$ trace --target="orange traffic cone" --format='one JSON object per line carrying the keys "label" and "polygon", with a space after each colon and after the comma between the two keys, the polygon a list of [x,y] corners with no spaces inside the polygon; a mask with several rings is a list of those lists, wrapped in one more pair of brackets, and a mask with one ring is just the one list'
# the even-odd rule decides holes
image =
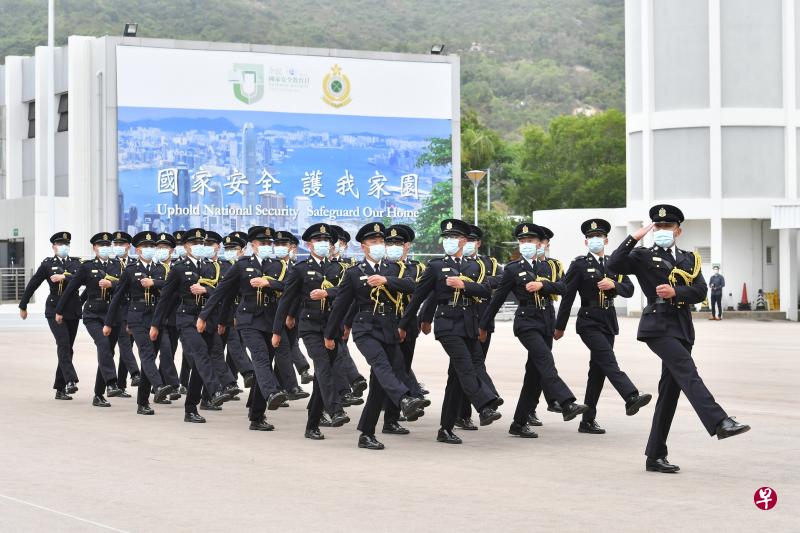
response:
{"label": "orange traffic cone", "polygon": [[748,300],[747,290],[745,282],[743,286],[741,301],[737,306],[737,310],[742,311],[751,311],[751,306]]}

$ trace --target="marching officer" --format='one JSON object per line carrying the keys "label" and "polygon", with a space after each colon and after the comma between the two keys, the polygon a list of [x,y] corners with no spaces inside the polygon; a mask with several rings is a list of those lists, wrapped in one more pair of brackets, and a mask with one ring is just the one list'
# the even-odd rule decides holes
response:
{"label": "marching officer", "polygon": [[73,294],[70,300],[70,306],[63,309],[62,313],[63,319],[61,324],[55,321],[55,309],[59,299],[68,285],[69,279],[77,273],[81,263],[78,258],[69,256],[71,237],[70,232],[56,232],[50,239],[54,255],[43,260],[40,266],[28,282],[19,304],[19,315],[24,320],[28,318],[27,305],[35,292],[44,281],[48,282],[50,292],[45,303],[45,316],[56,343],[58,361],[53,388],[55,389],[55,400],[72,400],[71,394],[77,392],[78,375],[73,365],[73,348],[81,315],[80,301],[77,294]]}
{"label": "marching officer", "polygon": [[596,422],[596,408],[606,377],[625,401],[626,413],[630,417],[650,402],[652,395],[640,393],[625,373],[619,368],[614,351],[614,340],[619,331],[614,301],[615,297],[629,298],[634,292],[633,284],[627,276],[615,274],[608,269],[605,248],[608,242],[607,236],[611,228],[610,223],[600,218],[583,221],[581,228],[589,253],[575,258],[566,273],[566,291],[561,302],[556,321],[555,340],[562,338],[568,322],[575,297],[579,294],[581,303],[576,320],[576,330],[582,341],[590,351],[589,370],[584,402],[589,408],[582,416],[578,431],[582,433],[601,434],[606,432]]}
{"label": "marching officer", "polygon": [[203,385],[210,395],[209,403],[217,407],[232,397],[230,389],[224,391],[211,361],[210,352],[213,347],[215,332],[198,332],[196,328],[197,316],[202,310],[209,292],[207,284],[201,282],[209,280],[203,276],[207,271],[201,258],[205,253],[205,245],[206,231],[200,228],[193,228],[183,234],[185,257],[173,265],[168,274],[155,309],[149,336],[154,342],[158,337],[160,328],[168,314],[177,313],[176,324],[181,341],[183,352],[191,368],[187,393],[185,401],[185,412],[184,421],[191,423],[205,423],[206,419],[198,414],[197,407],[201,399]]}
{"label": "marching officer", "polygon": [[[292,326],[286,325],[286,333],[291,344],[291,352],[293,365],[300,376],[300,384],[308,384],[313,382],[313,374],[310,372],[311,368],[309,363],[305,356],[299,348],[299,337],[297,333],[297,329],[294,325],[295,321],[294,317],[287,317]],[[299,239],[293,234],[289,233],[290,243],[287,260],[290,268],[294,267],[297,262],[297,254],[299,243]]]}
{"label": "marching officer", "polygon": [[[675,474],[680,468],[668,462],[666,441],[681,391],[686,395],[708,433],[722,439],[741,434],[750,430],[750,426],[738,423],[719,406],[699,375],[691,353],[695,338],[692,320],[692,307],[706,298],[707,286],[701,270],[701,259],[699,254],[679,249],[675,241],[682,235],[681,223],[685,220],[681,209],[671,205],[661,204],[652,207],[649,212],[652,223],[638,230],[624,240],[609,259],[608,268],[614,272],[625,274],[634,274],[648,302],[642,312],[637,335],[638,340],[644,342],[662,361],[662,371],[650,435],[646,449],[646,471]],[[651,230],[654,234],[654,247],[636,247],[637,243]]]}
{"label": "marching officer", "polygon": [[55,321],[62,325],[64,321],[64,314],[73,309],[74,298],[78,298],[78,289],[83,286],[87,287],[83,294],[86,298],[82,314],[83,324],[96,345],[98,363],[92,405],[98,407],[110,407],[110,404],[103,395],[104,391],[110,397],[122,396],[123,392],[117,385],[117,374],[115,365],[113,348],[116,343],[120,328],[116,324],[109,336],[103,334],[104,319],[117,281],[118,263],[108,258],[111,253],[111,234],[107,232],[100,232],[91,237],[90,242],[95,253],[95,259],[83,262],[75,274],[69,277],[69,283],[59,299],[55,309]]}
{"label": "marching officer", "polygon": [[497,409],[503,400],[493,393],[493,385],[482,364],[483,353],[478,338],[478,319],[475,303],[477,298],[486,298],[492,295],[487,285],[476,281],[480,275],[480,268],[477,262],[463,257],[463,250],[469,230],[469,224],[457,219],[446,219],[441,222],[440,226],[445,256],[430,261],[399,324],[401,340],[410,323],[417,320],[417,312],[426,298],[434,298],[436,303],[434,326],[435,336],[449,356],[450,362],[437,441],[449,444],[461,444],[461,439],[452,431],[459,408],[461,395],[465,394],[478,411],[481,425],[488,425],[501,417]]}
{"label": "marching officer", "polygon": [[[170,336],[170,340],[171,350],[174,357],[177,352],[180,336],[176,324],[176,317],[175,313],[170,313],[165,317],[167,322],[161,326],[166,328]],[[184,246],[183,237],[186,231],[179,230],[172,232],[175,239],[175,248],[171,260],[171,264],[174,265],[186,257],[186,250]],[[186,357],[185,353],[182,352],[179,378],[180,384],[179,392],[183,395],[187,393],[189,379],[191,367]],[[176,301],[168,303],[170,309],[176,309],[179,302],[176,300],[180,297],[175,293],[174,297]]]}
{"label": "marching officer", "polygon": [[273,326],[272,346],[277,348],[281,342],[281,332],[291,311],[293,318],[298,315],[298,334],[314,364],[313,392],[310,399],[305,437],[314,440],[324,440],[324,435],[318,430],[324,409],[331,415],[331,427],[339,427],[351,420],[342,408],[339,396],[335,388],[333,370],[338,349],[329,349],[325,346],[323,336],[330,312],[330,299],[334,298],[338,288],[329,280],[327,272],[335,276],[339,268],[336,264],[332,270],[329,258],[330,248],[337,239],[329,225],[318,223],[306,229],[302,237],[310,254],[309,258],[299,262],[289,272],[285,285],[285,289],[279,303]]}
{"label": "marching officer", "polygon": [[[122,312],[119,318],[120,331],[116,346],[120,353],[118,364],[118,385],[123,391],[122,397],[131,397],[126,391],[127,377],[131,375],[131,386],[138,387],[141,378],[139,367],[133,349],[133,337],[129,332],[127,321],[127,314],[128,306],[126,301],[122,308]],[[114,276],[119,277],[129,263],[135,262],[135,250],[131,249],[132,241],[131,235],[123,231],[115,231],[112,238],[112,254],[118,263],[118,273]]]}
{"label": "marching officer", "polygon": [[[172,390],[167,399],[159,401],[155,399],[155,403],[170,404],[181,397],[180,386],[180,380],[174,360],[178,342],[178,334],[175,325],[175,315],[171,314],[166,324],[162,325],[157,353],[159,358],[159,371],[164,382],[172,386]],[[173,263],[172,258],[177,246],[176,239],[172,234],[165,232],[159,234],[156,243],[156,254],[154,260],[160,264],[164,270],[163,279],[165,280]]]}
{"label": "marching officer", "polygon": [[369,394],[358,425],[360,433],[358,447],[375,450],[384,449],[384,445],[375,438],[375,427],[387,398],[402,411],[406,418],[419,418],[430,401],[413,395],[404,368],[402,354],[399,349],[400,338],[398,334],[397,321],[402,305],[403,295],[414,291],[414,280],[410,271],[406,273],[405,265],[384,261],[386,248],[384,242],[385,228],[381,222],[367,223],[357,233],[356,240],[360,243],[365,256],[363,261],[344,272],[341,284],[325,329],[325,346],[329,351],[335,348],[335,338],[342,334],[340,324],[352,307],[352,334],[357,347],[370,365],[370,379]]}
{"label": "marching officer", "polygon": [[248,238],[254,255],[240,257],[231,268],[198,317],[197,330],[202,333],[207,327],[206,322],[212,314],[227,314],[237,294],[241,298],[236,310],[236,325],[243,342],[252,355],[256,386],[251,387],[250,418],[250,430],[271,431],[275,427],[266,421],[265,410],[277,410],[287,397],[280,387],[272,369],[273,349],[270,342],[271,327],[274,321],[277,299],[275,292],[284,289],[284,283],[278,280],[285,274],[286,264],[269,258],[274,229],[262,226],[254,226],[249,229]]}
{"label": "marching officer", "polygon": [[153,313],[158,297],[160,288],[164,286],[165,269],[155,258],[157,235],[147,231],[136,233],[132,240],[138,259],[129,261],[121,276],[105,318],[104,335],[110,335],[122,312],[121,306],[127,306],[127,326],[131,331],[139,353],[143,374],[138,388],[137,403],[137,415],[151,415],[155,413],[148,402],[152,386],[155,401],[164,401],[174,388],[164,383],[155,362],[156,354],[161,339],[151,340],[149,336],[149,330],[152,324]]}
{"label": "marching officer", "polygon": [[563,294],[566,289],[563,280],[555,280],[546,274],[551,273],[536,257],[536,251],[542,237],[539,228],[532,223],[521,223],[514,229],[514,236],[518,240],[521,259],[506,265],[501,281],[481,319],[481,338],[485,338],[490,323],[509,294],[513,293],[519,305],[515,315],[513,330],[514,334],[526,349],[528,354],[524,379],[513,421],[509,430],[510,434],[526,438],[535,438],[539,436],[528,426],[528,417],[535,399],[534,394],[540,386],[548,396],[560,402],[564,421],[570,421],[587,410],[587,406],[575,403],[574,395],[558,374],[548,340],[552,338],[554,327],[554,315],[552,311],[552,295]]}

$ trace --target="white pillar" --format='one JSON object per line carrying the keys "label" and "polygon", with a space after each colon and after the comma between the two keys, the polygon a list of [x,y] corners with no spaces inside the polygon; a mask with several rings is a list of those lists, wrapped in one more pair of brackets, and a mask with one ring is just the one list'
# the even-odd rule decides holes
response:
{"label": "white pillar", "polygon": [[5,198],[9,199],[22,197],[23,189],[22,181],[23,175],[23,154],[22,142],[27,136],[27,128],[28,122],[27,118],[28,106],[22,102],[22,93],[23,79],[22,66],[23,58],[16,56],[6,56],[5,61],[5,99],[6,113],[5,117],[6,129],[6,173]]}
{"label": "white pillar", "polygon": [[721,153],[721,39],[720,16],[720,0],[709,0],[709,26],[708,30],[709,46],[709,159],[710,198],[709,207],[711,257],[703,259],[713,264],[723,264],[723,253],[722,194]]}
{"label": "white pillar", "polygon": [[785,312],[787,319],[794,321],[798,321],[798,298],[800,294],[798,291],[798,280],[797,276],[798,268],[798,229],[779,229],[779,285],[780,307],[781,311]]}

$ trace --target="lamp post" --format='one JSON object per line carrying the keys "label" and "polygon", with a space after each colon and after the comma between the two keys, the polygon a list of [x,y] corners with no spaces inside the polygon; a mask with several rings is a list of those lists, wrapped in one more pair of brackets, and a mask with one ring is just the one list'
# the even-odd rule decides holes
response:
{"label": "lamp post", "polygon": [[478,187],[480,182],[486,174],[486,172],[482,170],[470,170],[465,173],[468,178],[473,183],[474,187],[474,225],[478,226]]}

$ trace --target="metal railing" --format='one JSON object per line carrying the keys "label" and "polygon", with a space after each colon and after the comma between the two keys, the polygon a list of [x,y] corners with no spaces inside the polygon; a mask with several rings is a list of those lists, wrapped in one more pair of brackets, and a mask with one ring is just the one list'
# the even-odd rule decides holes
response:
{"label": "metal railing", "polygon": [[17,302],[21,299],[25,288],[25,268],[0,268],[0,303]]}

